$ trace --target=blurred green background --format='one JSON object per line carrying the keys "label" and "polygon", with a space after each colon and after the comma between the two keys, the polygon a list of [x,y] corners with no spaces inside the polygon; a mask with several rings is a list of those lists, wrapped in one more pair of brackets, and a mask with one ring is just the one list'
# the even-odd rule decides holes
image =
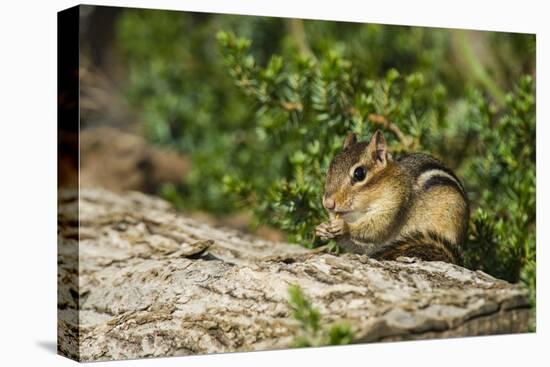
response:
{"label": "blurred green background", "polygon": [[131,9],[88,7],[82,16],[84,26],[82,52],[87,71],[97,80],[82,86],[93,103],[94,90],[103,88],[107,96],[94,108],[84,109],[83,127],[110,124],[145,137],[150,144],[175,150],[190,160],[190,169],[178,182],[160,183],[154,190],[184,211],[200,210],[223,218],[243,211],[252,212],[251,229],[263,223],[281,231],[289,240],[310,247],[317,246],[312,229],[327,217],[320,204],[325,170],[349,130],[366,140],[378,127],[383,129],[393,152],[422,151],[435,155],[456,171],[466,186],[471,203],[470,237],[465,250],[465,265],[513,282],[524,281],[535,295],[535,35],[385,25]]}

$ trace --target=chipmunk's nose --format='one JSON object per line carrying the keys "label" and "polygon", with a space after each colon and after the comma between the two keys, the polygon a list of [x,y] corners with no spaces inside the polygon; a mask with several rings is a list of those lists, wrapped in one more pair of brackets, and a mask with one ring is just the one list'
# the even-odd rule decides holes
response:
{"label": "chipmunk's nose", "polygon": [[328,210],[333,210],[335,207],[335,203],[334,199],[333,199],[329,197],[324,197],[323,199],[323,203],[324,207]]}

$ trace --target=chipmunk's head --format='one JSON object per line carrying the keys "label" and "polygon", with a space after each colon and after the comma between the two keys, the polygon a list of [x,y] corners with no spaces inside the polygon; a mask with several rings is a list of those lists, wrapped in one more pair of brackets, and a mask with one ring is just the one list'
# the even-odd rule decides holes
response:
{"label": "chipmunk's head", "polygon": [[379,211],[384,204],[384,200],[392,200],[393,195],[387,195],[387,190],[391,190],[392,182],[391,177],[395,167],[388,152],[385,139],[381,131],[377,130],[369,142],[357,142],[356,136],[351,133],[345,139],[342,150],[333,159],[327,172],[323,202],[324,207],[332,214],[338,215],[348,222],[352,222],[370,211]]}

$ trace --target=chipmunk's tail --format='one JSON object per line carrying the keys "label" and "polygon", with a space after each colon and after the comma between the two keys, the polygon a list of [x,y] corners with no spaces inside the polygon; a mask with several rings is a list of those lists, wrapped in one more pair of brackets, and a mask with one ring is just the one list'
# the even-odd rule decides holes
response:
{"label": "chipmunk's tail", "polygon": [[407,234],[396,239],[383,246],[380,250],[373,254],[371,257],[388,260],[394,260],[398,257],[402,256],[419,258],[423,260],[434,261],[441,261],[450,262],[461,266],[463,262],[462,252],[460,246],[432,231],[422,232],[418,231]]}

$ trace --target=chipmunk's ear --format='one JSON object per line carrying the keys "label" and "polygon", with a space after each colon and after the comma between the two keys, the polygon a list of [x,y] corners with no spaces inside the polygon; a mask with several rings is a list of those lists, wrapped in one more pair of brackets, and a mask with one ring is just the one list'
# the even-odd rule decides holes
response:
{"label": "chipmunk's ear", "polygon": [[353,145],[356,144],[357,140],[357,138],[355,134],[353,133],[349,133],[346,137],[343,144],[343,148],[344,150]]}
{"label": "chipmunk's ear", "polygon": [[376,163],[384,166],[387,164],[388,156],[387,147],[385,139],[382,132],[379,130],[377,130],[371,139],[368,146],[367,151],[369,155]]}

